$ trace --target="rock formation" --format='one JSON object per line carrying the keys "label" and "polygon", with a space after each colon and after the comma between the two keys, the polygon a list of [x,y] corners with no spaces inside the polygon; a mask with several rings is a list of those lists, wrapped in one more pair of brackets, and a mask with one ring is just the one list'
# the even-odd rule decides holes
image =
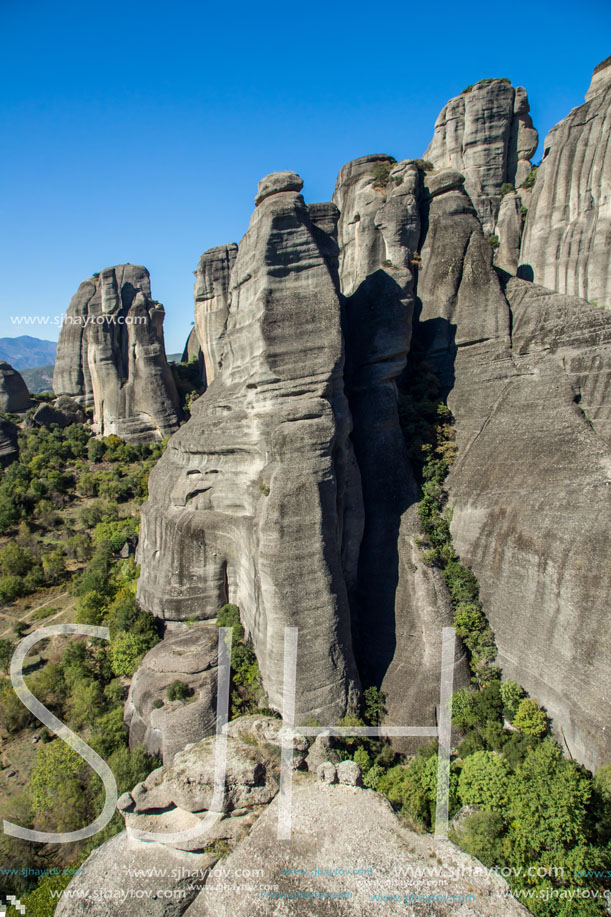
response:
{"label": "rock formation", "polygon": [[66,427],[74,423],[83,423],[85,420],[85,413],[76,401],[68,396],[62,395],[57,398],[53,404],[43,403],[37,408],[32,417],[33,422],[41,426],[48,426],[55,424],[61,427]]}
{"label": "rock formation", "polygon": [[[125,721],[129,728],[131,748],[142,743],[150,754],[160,755],[164,764],[170,764],[178,750],[214,732],[216,721],[217,652],[218,630],[216,626],[201,625],[197,627],[178,626],[147,654],[131,683],[125,710]],[[191,693],[188,702],[168,700],[166,690],[176,680],[188,686]]]}
{"label": "rock formation", "polygon": [[531,171],[530,160],[538,145],[538,134],[532,124],[526,90],[521,87],[514,88],[507,79],[485,79],[466,89],[459,95],[448,102],[437,119],[432,140],[424,156],[437,169],[454,169],[465,175],[465,187],[474,205],[486,234],[493,233],[500,202],[500,189],[505,182],[519,187]]}
{"label": "rock formation", "polygon": [[543,161],[538,170],[522,244],[520,275],[559,292],[576,295],[607,309],[611,308],[611,150],[609,142],[611,131],[611,56],[595,69],[585,103],[571,111],[567,117],[554,127],[545,140]]}
{"label": "rock formation", "polygon": [[[372,893],[379,889],[392,894],[405,888],[406,874],[397,875],[396,866],[413,869],[409,890],[422,896],[443,894],[465,896],[464,879],[455,886],[447,877],[469,875],[468,913],[477,917],[516,917],[528,914],[509,894],[506,882],[450,843],[405,829],[384,797],[359,787],[360,769],[353,761],[342,762],[337,769],[340,783],[328,784],[310,773],[293,772],[290,840],[278,840],[278,801],[281,721],[268,718],[244,717],[226,725],[227,765],[223,803],[217,810],[220,817],[203,833],[197,833],[213,799],[215,763],[219,740],[213,736],[178,753],[172,766],[158,769],[117,801],[127,829],[93,852],[71,881],[56,910],[57,917],[119,917],[128,899],[133,917],[207,917],[211,915],[301,914],[370,915]],[[447,905],[435,903],[435,914],[442,917],[456,912],[457,900]],[[429,870],[432,857],[448,874],[442,881]],[[311,899],[295,893],[306,876]],[[327,898],[330,907],[312,909],[312,899]],[[413,914],[413,908],[399,904],[399,913]],[[270,898],[264,893],[270,885],[279,893]],[[175,835],[193,828],[190,838]],[[302,761],[302,753],[296,752],[296,765]],[[351,865],[364,867],[354,874]],[[153,834],[166,837],[145,840]]]}
{"label": "rock formation", "polygon": [[114,433],[131,442],[158,440],[173,432],[178,426],[180,411],[175,384],[166,359],[163,336],[164,308],[151,298],[149,273],[143,266],[121,265],[106,269],[81,284],[70,304],[60,335],[53,384],[55,393],[66,394],[94,408],[93,429],[104,435]]}
{"label": "rock formation", "polygon": [[0,420],[0,467],[6,467],[16,460],[19,454],[18,439],[19,428],[13,423],[7,420]]}
{"label": "rock formation", "polygon": [[204,381],[208,386],[217,374],[220,368],[224,337],[226,329],[229,307],[229,295],[230,275],[237,256],[237,245],[231,244],[210,249],[201,256],[195,275],[194,295],[195,311],[195,332],[202,352],[204,365]]}
{"label": "rock formation", "polygon": [[592,768],[609,758],[611,746],[606,727],[610,707],[600,699],[611,697],[611,677],[607,663],[611,646],[604,598],[611,582],[606,543],[610,514],[611,452],[609,448],[609,403],[611,317],[575,298],[564,297],[516,278],[509,280],[505,296],[491,263],[491,254],[468,196],[456,189],[430,199],[417,293],[423,306],[414,333],[445,384],[456,425],[458,456],[448,482],[453,513],[452,530],[455,548],[477,575],[485,608],[494,631],[504,674],[522,684],[550,712],[560,740],[573,755]]}
{"label": "rock formation", "polygon": [[[420,531],[416,508],[418,493],[398,415],[397,381],[405,367],[410,346],[421,223],[420,206],[422,173],[413,161],[395,162],[387,157],[363,157],[342,167],[333,197],[341,212],[339,226],[341,287],[346,294],[344,328],[346,347],[345,381],[354,425],[352,437],[363,489],[364,511],[363,529],[354,529],[356,568],[349,581],[359,671],[368,684],[380,684],[388,699],[388,722],[397,725],[434,725],[439,701],[442,626],[453,623],[447,593],[439,572],[425,566],[415,541]],[[455,688],[464,682],[468,673],[458,650]],[[463,178],[452,173],[443,180],[462,184]],[[407,751],[410,743],[404,740],[395,744]]]}
{"label": "rock formation", "polygon": [[299,626],[296,713],[332,722],[357,700],[358,679],[353,658],[346,575],[354,566],[354,530],[362,512],[357,472],[349,439],[350,416],[343,386],[343,353],[335,239],[326,231],[337,219],[337,210],[329,205],[310,213],[289,174],[286,179],[267,178],[259,186],[264,195],[255,211],[231,271],[230,304],[220,372],[203,397],[194,404],[191,420],[173,437],[163,457],[150,476],[150,499],[143,508],[139,548],[141,604],[168,620],[213,619],[225,601],[239,605],[245,629],[252,638],[271,705],[282,706],[284,626]]}
{"label": "rock formation", "polygon": [[0,412],[5,413],[21,413],[27,411],[31,405],[28,389],[21,375],[11,365],[4,361],[0,361]]}

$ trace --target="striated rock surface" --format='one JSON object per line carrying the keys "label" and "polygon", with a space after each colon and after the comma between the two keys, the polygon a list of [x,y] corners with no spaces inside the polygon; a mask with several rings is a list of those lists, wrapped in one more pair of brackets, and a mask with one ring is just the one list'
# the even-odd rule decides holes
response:
{"label": "striated rock surface", "polygon": [[493,233],[500,202],[500,187],[505,182],[520,186],[531,170],[530,159],[538,146],[538,135],[530,118],[527,92],[521,87],[514,88],[507,79],[486,79],[479,82],[448,102],[437,119],[432,140],[424,156],[437,169],[454,169],[465,175],[465,185],[486,233]]}
{"label": "striated rock surface", "polygon": [[595,69],[585,104],[572,110],[569,115],[552,129],[545,141],[544,159],[538,170],[522,244],[520,275],[559,292],[576,295],[611,310],[611,158],[611,57]]}
{"label": "striated rock surface", "polygon": [[[402,826],[388,802],[378,794],[355,787],[313,782],[305,777],[295,781],[292,796],[291,840],[277,841],[278,806],[275,800],[258,820],[247,837],[218,867],[213,868],[205,887],[185,913],[190,917],[258,917],[264,915],[304,917],[321,914],[331,917],[366,917],[391,911],[410,917],[417,913],[445,917],[527,917],[527,910],[510,896],[506,882],[449,842],[417,834]],[[379,902],[372,901],[372,893],[393,896]],[[431,862],[439,864],[438,875],[432,875]],[[244,871],[248,871],[248,892],[244,888]]]}
{"label": "striated rock surface", "polygon": [[[129,729],[130,747],[143,743],[150,754],[160,755],[164,764],[170,764],[176,753],[187,745],[214,733],[216,725],[217,661],[218,630],[216,626],[199,625],[191,627],[182,626],[166,634],[163,640],[147,653],[131,683],[124,718]],[[185,701],[169,701],[166,694],[167,688],[177,679],[187,685],[192,695]]]}
{"label": "striated rock surface", "polygon": [[194,329],[202,352],[204,364],[204,380],[208,386],[219,372],[229,309],[229,291],[231,270],[235,262],[238,248],[236,243],[213,248],[205,252],[201,257],[195,274],[196,278],[194,287],[195,323]]}
{"label": "striated rock surface", "polygon": [[611,569],[606,544],[611,508],[611,452],[609,446],[609,341],[611,317],[580,300],[559,295],[516,278],[509,280],[505,297],[491,265],[491,251],[483,236],[469,199],[456,190],[431,200],[418,289],[422,311],[414,334],[441,375],[456,422],[458,457],[448,481],[453,514],[452,534],[462,560],[471,565],[480,583],[483,602],[495,634],[503,673],[519,682],[546,708],[566,749],[592,769],[610,757],[611,745],[607,729],[611,684],[607,659],[611,648],[605,600],[611,581]]}
{"label": "striated rock surface", "polygon": [[93,430],[104,435],[114,433],[131,442],[160,439],[174,431],[178,425],[180,412],[175,384],[166,359],[163,336],[164,307],[151,298],[149,273],[143,266],[122,265],[106,269],[82,284],[70,304],[60,335],[53,384],[55,393],[68,395],[94,408]]}
{"label": "striated rock surface", "polygon": [[13,423],[7,420],[0,420],[0,467],[6,467],[18,458],[19,453],[18,438],[19,428]]}
{"label": "striated rock surface", "polygon": [[[410,347],[421,222],[422,174],[414,162],[366,156],[344,166],[339,173],[334,198],[340,209],[340,279],[346,295],[344,330],[346,345],[346,385],[354,426],[352,437],[363,488],[364,512],[363,529],[354,529],[356,570],[349,582],[358,665],[365,683],[380,685],[387,696],[388,724],[434,725],[439,699],[442,627],[453,622],[446,589],[439,572],[424,565],[415,542],[420,530],[416,509],[418,493],[399,420],[397,380],[405,367]],[[463,185],[464,177],[452,172],[427,176],[430,195]],[[455,678],[456,688],[468,678],[461,649],[457,650]],[[399,750],[410,750],[415,743],[404,739],[393,743]]]}
{"label": "striated rock surface", "polygon": [[28,389],[20,373],[14,369],[9,363],[0,360],[0,412],[7,413],[21,413],[28,410],[31,405]]}
{"label": "striated rock surface", "polygon": [[351,422],[342,380],[344,360],[336,263],[337,243],[319,224],[333,222],[329,207],[313,221],[300,193],[281,190],[262,199],[254,213],[231,272],[230,305],[220,374],[194,406],[191,420],[175,435],[150,477],[150,499],[143,508],[139,547],[141,603],[158,616],[171,620],[212,619],[227,600],[239,606],[246,631],[252,638],[271,706],[282,706],[284,626],[299,627],[296,715],[332,722],[357,700],[358,680],[352,650],[346,577],[354,565],[353,519],[359,518],[360,489],[349,437]]}

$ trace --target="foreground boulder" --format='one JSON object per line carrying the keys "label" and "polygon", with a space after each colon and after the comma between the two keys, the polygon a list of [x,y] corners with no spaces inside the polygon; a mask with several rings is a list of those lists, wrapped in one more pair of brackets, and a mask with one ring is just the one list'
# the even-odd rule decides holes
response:
{"label": "foreground boulder", "polygon": [[40,404],[32,416],[32,421],[39,426],[50,426],[54,424],[63,428],[75,423],[83,423],[85,420],[85,413],[77,402],[68,396],[62,395],[51,404],[45,403]]}
{"label": "foreground boulder", "polygon": [[86,405],[94,405],[94,431],[103,435],[116,434],[130,442],[157,441],[173,432],[179,425],[180,409],[176,387],[166,359],[163,334],[164,308],[151,298],[150,279],[147,268],[127,264],[108,268],[81,284],[70,304],[60,334],[53,383],[54,393],[68,395]]}
{"label": "foreground boulder", "polygon": [[[357,917],[393,912],[410,916],[423,912],[433,917],[527,917],[528,911],[509,895],[507,884],[449,842],[417,834],[403,827],[388,803],[381,795],[355,787],[314,783],[306,776],[294,779],[291,814],[291,840],[278,840],[278,799],[269,806],[243,842],[211,872],[205,887],[186,912],[189,917],[254,917],[272,915]],[[439,876],[431,875],[431,860],[438,866]]]}
{"label": "foreground boulder", "polygon": [[611,207],[609,201],[609,188],[611,181],[611,148],[608,141],[611,130],[611,56],[595,69],[585,103],[575,109],[552,129],[545,141],[543,162],[539,168],[528,214],[521,253],[521,275],[558,292],[576,295],[607,309],[611,309]]}
{"label": "foreground boulder", "polygon": [[20,373],[16,370],[8,363],[4,361],[0,361],[0,412],[7,413],[21,413],[27,411],[31,405],[29,393],[26,385]]}

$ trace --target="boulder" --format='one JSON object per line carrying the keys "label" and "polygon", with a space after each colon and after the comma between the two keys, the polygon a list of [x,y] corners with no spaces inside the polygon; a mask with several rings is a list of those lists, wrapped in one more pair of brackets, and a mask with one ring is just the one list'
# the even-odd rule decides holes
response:
{"label": "boulder", "polygon": [[93,430],[102,435],[117,434],[131,443],[159,440],[173,432],[179,425],[180,409],[175,383],[166,358],[163,334],[164,308],[151,298],[149,273],[144,267],[126,264],[108,268],[81,284],[70,304],[60,333],[53,382],[54,393],[68,395],[85,405],[94,405]]}
{"label": "boulder", "polygon": [[85,413],[77,402],[68,396],[63,395],[56,399],[53,404],[45,403],[41,403],[34,413],[32,419],[34,423],[40,426],[49,426],[55,424],[63,428],[71,425],[75,423],[84,423],[85,419]]}
{"label": "boulder", "polygon": [[299,192],[303,187],[303,180],[297,173],[289,171],[280,171],[265,176],[258,184],[258,190],[255,200],[255,206],[259,206],[260,203],[271,195],[284,192]]}
{"label": "boulder", "polygon": [[[186,746],[214,733],[216,726],[217,660],[218,628],[214,625],[201,624],[197,626],[170,629],[162,641],[146,654],[131,683],[125,709],[125,722],[129,729],[130,748],[143,743],[150,754],[160,756],[164,764],[170,764],[176,754]],[[178,680],[187,685],[192,694],[185,701],[169,701],[166,692],[170,684]]]}
{"label": "boulder", "polygon": [[[224,861],[211,871],[207,884],[186,912],[189,917],[285,917],[309,917],[320,914],[332,917],[369,917],[372,913],[392,911],[410,917],[417,913],[446,917],[528,917],[528,911],[511,896],[506,882],[450,842],[409,831],[398,819],[387,800],[376,793],[350,786],[329,785],[303,778],[292,787],[291,840],[278,840],[278,799],[273,802],[259,818],[249,834]],[[392,899],[374,903],[371,894],[392,895]]]}
{"label": "boulder", "polygon": [[28,389],[20,373],[16,370],[8,363],[4,361],[0,361],[0,412],[7,413],[21,413],[27,411],[31,405]]}

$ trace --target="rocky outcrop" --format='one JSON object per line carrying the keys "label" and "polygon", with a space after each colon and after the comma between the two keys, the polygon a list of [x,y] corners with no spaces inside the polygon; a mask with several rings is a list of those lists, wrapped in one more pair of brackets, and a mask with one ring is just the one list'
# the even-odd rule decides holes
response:
{"label": "rocky outcrop", "polygon": [[611,317],[577,299],[561,296],[516,278],[509,280],[505,297],[491,264],[491,253],[468,197],[457,189],[430,200],[418,290],[422,308],[415,335],[444,382],[456,424],[458,457],[448,480],[453,515],[452,532],[456,549],[477,575],[485,608],[494,631],[504,674],[522,684],[549,712],[561,741],[576,758],[594,768],[610,757],[611,747],[606,727],[611,683],[607,661],[610,648],[604,597],[611,583],[606,547],[610,513],[611,453],[609,446],[609,348]]}
{"label": "rocky outcrop", "polygon": [[465,175],[465,187],[474,205],[486,234],[493,234],[500,203],[500,191],[502,184],[507,183],[519,187],[531,171],[530,160],[538,145],[538,134],[532,124],[526,90],[521,87],[514,88],[507,79],[486,79],[479,82],[448,102],[441,112],[436,122],[433,138],[424,156],[437,169],[454,169]]}
{"label": "rocky outcrop", "polygon": [[[358,667],[365,683],[380,685],[387,695],[388,723],[395,725],[434,725],[438,714],[442,627],[451,623],[451,609],[440,573],[425,566],[415,541],[420,531],[416,508],[418,493],[398,415],[397,381],[405,368],[410,345],[421,232],[422,172],[413,161],[394,162],[386,156],[363,157],[341,168],[333,198],[339,207],[340,279],[346,298],[344,325],[346,348],[345,382],[354,426],[352,437],[363,489],[364,519],[352,521],[356,563],[349,582]],[[435,194],[462,184],[465,179],[456,173],[439,173],[429,180]],[[464,658],[458,648],[455,675],[456,688],[468,678]],[[395,747],[408,751],[414,743],[404,739],[395,741]]]}
{"label": "rocky outcrop", "polygon": [[354,564],[354,520],[359,518],[360,487],[349,438],[350,416],[343,386],[343,348],[336,263],[337,242],[323,227],[337,222],[334,208],[315,209],[315,223],[300,194],[269,178],[276,191],[258,204],[231,271],[230,304],[220,371],[204,395],[194,404],[191,419],[172,439],[150,478],[149,500],[143,508],[139,547],[141,604],[167,620],[212,619],[227,600],[239,606],[246,631],[251,636],[271,705],[280,708],[283,694],[284,626],[299,627],[296,715],[332,722],[356,702],[358,682],[352,650],[346,576]]}
{"label": "rocky outcrop", "polygon": [[203,355],[197,333],[197,329],[193,326],[186,342],[181,358],[181,362],[188,363],[194,359],[198,361],[202,382],[205,382],[205,369]]}
{"label": "rocky outcrop", "polygon": [[[217,657],[218,629],[215,625],[193,626],[179,625],[170,629],[161,642],[146,654],[131,683],[124,718],[129,730],[131,748],[142,743],[150,754],[160,756],[164,764],[170,764],[176,753],[186,746],[214,733],[216,723]],[[176,681],[180,681],[187,686],[190,694],[186,700],[168,700],[167,688]]]}
{"label": "rocky outcrop", "polygon": [[143,266],[121,265],[104,270],[81,284],[70,304],[60,335],[53,384],[55,393],[66,394],[94,408],[93,426],[95,431],[103,435],[116,434],[131,442],[158,440],[173,432],[178,426],[180,411],[175,384],[166,359],[163,336],[164,311],[162,306],[151,298],[149,273]]}
{"label": "rocky outcrop", "polygon": [[194,297],[195,332],[202,352],[204,365],[204,381],[208,385],[212,382],[220,369],[224,338],[226,330],[229,308],[230,275],[237,256],[237,245],[231,244],[213,248],[205,252],[201,257],[195,274]]}
{"label": "rocky outcrop", "polygon": [[19,428],[13,423],[7,420],[0,420],[0,468],[6,467],[16,460],[19,454],[18,439]]}
{"label": "rocky outcrop", "polygon": [[50,426],[54,424],[63,428],[75,423],[83,423],[85,420],[85,413],[77,402],[68,396],[64,395],[57,397],[53,404],[41,403],[32,416],[32,421],[36,424],[42,426]]}
{"label": "rocky outcrop", "polygon": [[520,275],[556,291],[579,296],[600,307],[611,308],[611,160],[611,56],[596,68],[584,104],[572,110],[569,115],[552,129],[545,141],[544,159],[538,170],[522,244]]}
{"label": "rocky outcrop", "polygon": [[27,411],[31,405],[28,389],[21,375],[8,362],[0,361],[0,412],[5,413],[21,413]]}
{"label": "rocky outcrop", "polygon": [[[459,914],[474,917],[527,917],[527,910],[510,896],[505,880],[485,868],[450,842],[416,834],[401,825],[387,801],[377,794],[357,787],[313,783],[306,777],[295,781],[292,793],[291,840],[278,842],[278,804],[276,799],[262,814],[244,841],[212,872],[205,887],[185,913],[190,917],[253,917],[290,914],[299,917],[322,914],[332,917],[367,917],[378,910],[371,894],[393,896],[382,902],[385,910],[391,901],[393,914],[415,915],[426,901],[424,913],[441,917]],[[236,879],[248,870],[248,890]],[[431,862],[439,864],[437,877],[431,867]],[[469,876],[468,892],[462,877]]]}

